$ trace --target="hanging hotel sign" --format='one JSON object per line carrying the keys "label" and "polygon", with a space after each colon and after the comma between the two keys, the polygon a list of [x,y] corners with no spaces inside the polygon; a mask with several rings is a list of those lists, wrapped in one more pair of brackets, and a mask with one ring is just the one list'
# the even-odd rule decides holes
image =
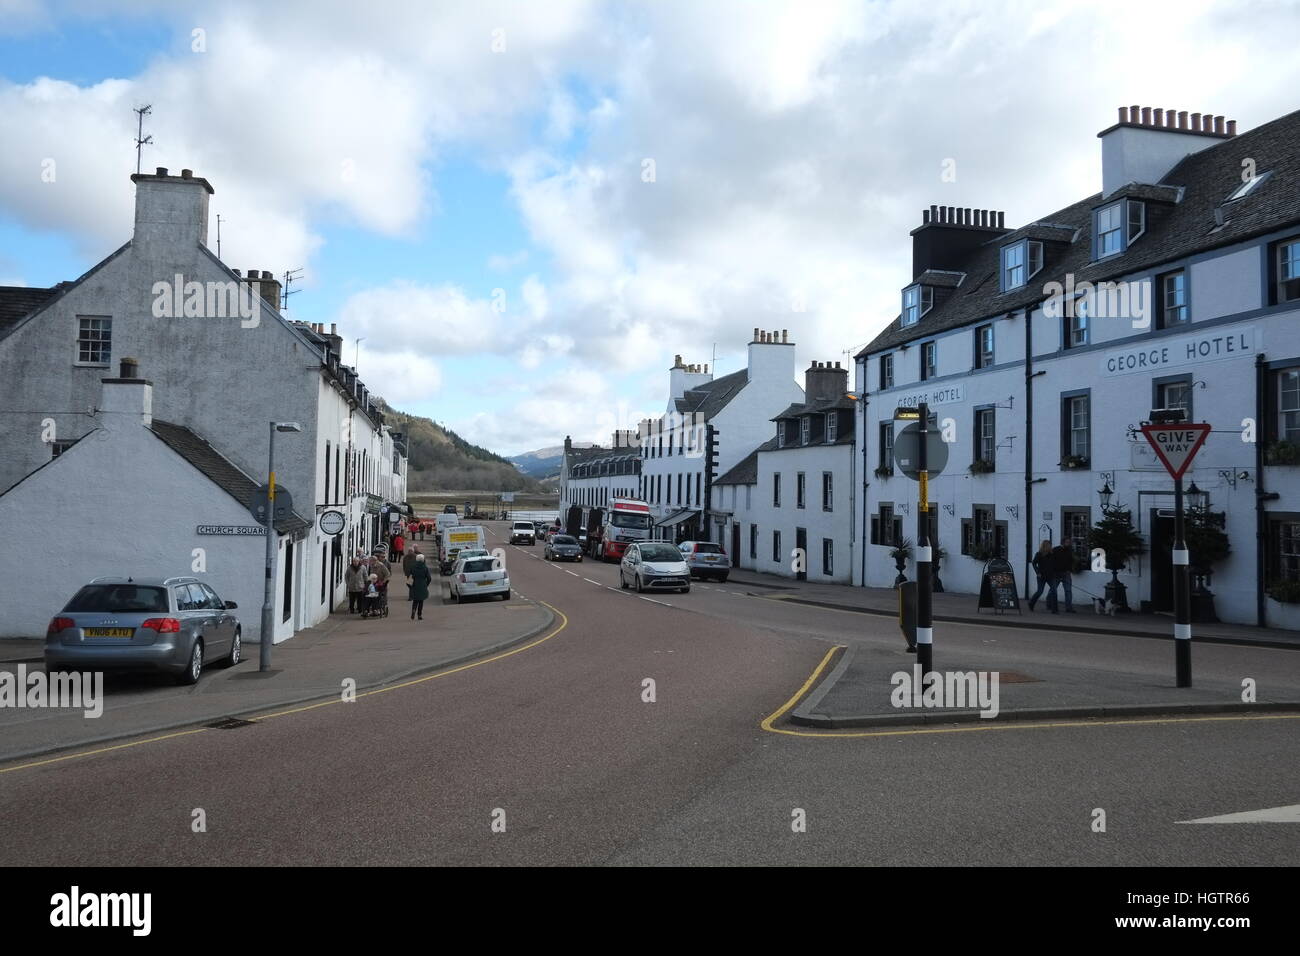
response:
{"label": "hanging hotel sign", "polygon": [[1256,330],[1254,326],[1244,328],[1154,341],[1146,345],[1104,352],[1100,364],[1100,371],[1104,378],[1150,371],[1157,371],[1255,354],[1257,346]]}

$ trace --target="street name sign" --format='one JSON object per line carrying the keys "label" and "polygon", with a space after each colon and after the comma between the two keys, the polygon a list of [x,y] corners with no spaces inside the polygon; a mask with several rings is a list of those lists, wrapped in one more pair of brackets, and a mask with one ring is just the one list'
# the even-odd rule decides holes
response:
{"label": "street name sign", "polygon": [[1141,430],[1170,476],[1176,480],[1181,479],[1197,453],[1205,442],[1212,428],[1209,423],[1181,423],[1172,425],[1142,425]]}

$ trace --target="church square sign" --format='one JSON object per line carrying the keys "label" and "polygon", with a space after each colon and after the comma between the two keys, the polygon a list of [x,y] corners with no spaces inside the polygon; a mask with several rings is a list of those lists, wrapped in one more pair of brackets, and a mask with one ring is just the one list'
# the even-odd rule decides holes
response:
{"label": "church square sign", "polygon": [[1166,340],[1158,340],[1146,345],[1104,352],[1099,366],[1103,378],[1151,371],[1160,371],[1219,360],[1236,358],[1254,354],[1258,345],[1255,326],[1228,331],[1214,331]]}

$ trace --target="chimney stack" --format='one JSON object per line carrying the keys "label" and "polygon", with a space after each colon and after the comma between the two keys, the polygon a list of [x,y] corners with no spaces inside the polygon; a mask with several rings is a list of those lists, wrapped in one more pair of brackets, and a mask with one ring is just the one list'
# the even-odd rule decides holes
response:
{"label": "chimney stack", "polygon": [[1173,109],[1132,105],[1118,108],[1119,122],[1097,135],[1102,139],[1103,165],[1103,195],[1108,196],[1129,183],[1156,184],[1183,158],[1214,144],[1215,140],[1236,136],[1236,123],[1210,113],[1180,111]]}
{"label": "chimney stack", "polygon": [[99,406],[95,413],[98,425],[105,430],[111,432],[139,425],[148,428],[152,423],[152,382],[139,377],[139,363],[134,357],[122,357],[119,366],[119,378],[101,378],[102,390]]}
{"label": "chimney stack", "polygon": [[923,210],[922,224],[911,232],[913,240],[913,278],[930,269],[953,271],[958,269],[977,248],[1005,230],[1003,223],[1003,213],[985,209],[931,205],[929,210]]}
{"label": "chimney stack", "polygon": [[160,257],[168,246],[190,243],[207,244],[209,200],[214,191],[206,179],[194,177],[191,170],[183,170],[181,176],[171,176],[167,167],[157,167],[155,174],[136,173],[130,177],[136,188],[134,239],[138,244],[147,247],[156,246]]}
{"label": "chimney stack", "polygon": [[839,400],[848,390],[848,370],[841,368],[838,362],[832,367],[830,362],[822,363],[814,361],[805,372],[805,403],[814,404],[818,402]]}

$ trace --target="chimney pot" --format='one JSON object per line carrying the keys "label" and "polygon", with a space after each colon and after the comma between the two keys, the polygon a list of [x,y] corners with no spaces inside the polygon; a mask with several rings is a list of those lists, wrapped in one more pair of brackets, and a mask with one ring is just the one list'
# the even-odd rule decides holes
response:
{"label": "chimney pot", "polygon": [[1154,110],[1153,121],[1153,125],[1157,127],[1163,127],[1164,123],[1163,117],[1164,113],[1163,108],[1157,108]]}
{"label": "chimney pot", "polygon": [[238,278],[242,278],[241,272],[238,268],[232,270],[233,274]]}
{"label": "chimney pot", "polygon": [[337,335],[337,323],[332,321],[330,328],[330,335]]}
{"label": "chimney pot", "polygon": [[753,339],[756,343],[759,339],[759,331],[758,327],[754,327],[754,335]]}
{"label": "chimney pot", "polygon": [[935,222],[939,222],[939,209],[941,208],[934,204],[930,205],[930,221]]}
{"label": "chimney pot", "polygon": [[923,210],[923,225],[930,223],[930,214],[929,210]]}
{"label": "chimney pot", "polygon": [[788,344],[788,330],[782,330],[782,344]]}
{"label": "chimney pot", "polygon": [[188,169],[182,169],[181,174],[182,179],[192,179],[192,170]]}
{"label": "chimney pot", "polygon": [[1234,136],[1237,134],[1237,120],[1228,120],[1226,126],[1227,135]]}
{"label": "chimney pot", "polygon": [[1188,117],[1189,115],[1187,111],[1178,111],[1178,129],[1183,130],[1188,129]]}
{"label": "chimney pot", "polygon": [[1128,121],[1128,108],[1124,106],[1118,107],[1118,122],[1125,125]]}
{"label": "chimney pot", "polygon": [[1135,105],[1130,106],[1130,122],[1133,124],[1138,124],[1140,120],[1140,106],[1135,104]]}
{"label": "chimney pot", "polygon": [[1004,218],[1005,214],[1002,210],[997,213],[997,228],[1004,228]]}
{"label": "chimney pot", "polygon": [[1143,107],[1141,111],[1141,119],[1142,125],[1147,126],[1151,125],[1151,107]]}
{"label": "chimney pot", "polygon": [[264,280],[271,280],[273,277],[272,273],[265,270],[261,272],[261,278]]}
{"label": "chimney pot", "polygon": [[164,167],[156,167],[156,175],[160,177],[164,177],[168,176],[168,168]]}
{"label": "chimney pot", "polygon": [[948,206],[947,211],[948,216],[947,220],[950,224],[954,224],[957,222],[956,207]]}
{"label": "chimney pot", "polygon": [[1190,127],[1192,131],[1200,131],[1201,127],[1201,113],[1197,112],[1191,113],[1190,122]]}
{"label": "chimney pot", "polygon": [[136,359],[132,357],[123,357],[120,362],[120,368],[119,377],[123,379],[134,379],[138,378],[139,365]]}
{"label": "chimney pot", "polygon": [[1214,117],[1214,130],[1217,134],[1221,134],[1225,133],[1225,117],[1220,115]]}

